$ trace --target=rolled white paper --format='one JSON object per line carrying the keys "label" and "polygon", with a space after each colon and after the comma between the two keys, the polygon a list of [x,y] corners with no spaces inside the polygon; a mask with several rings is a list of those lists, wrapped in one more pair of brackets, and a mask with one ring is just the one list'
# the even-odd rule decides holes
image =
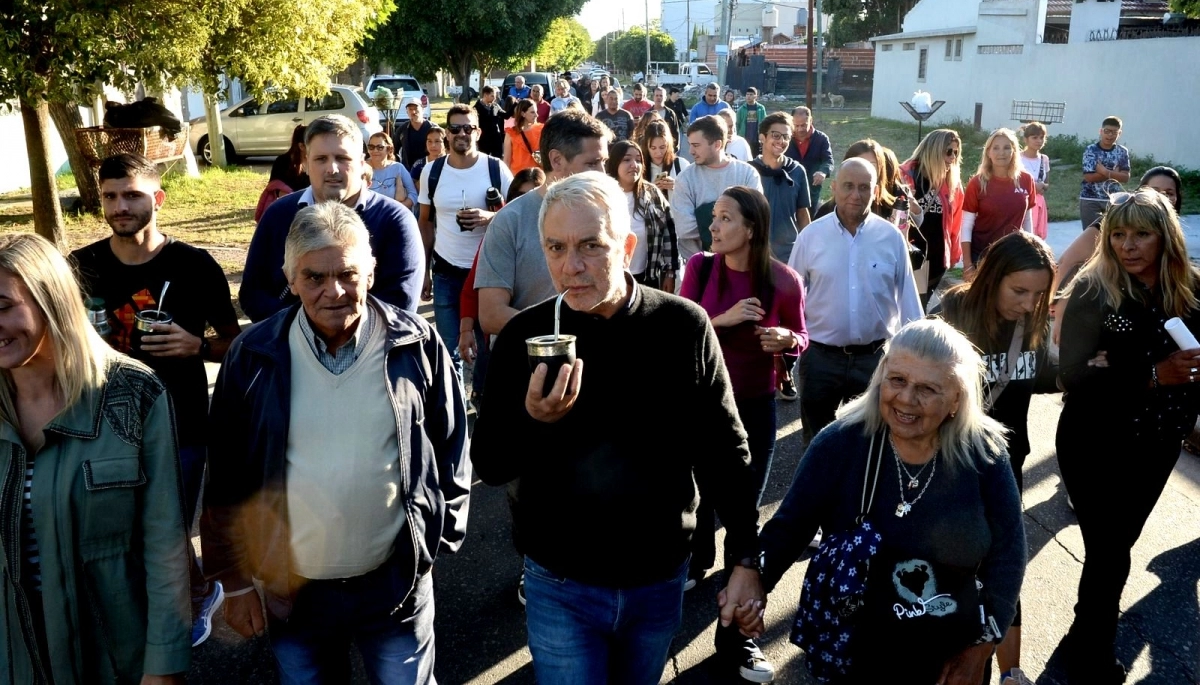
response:
{"label": "rolled white paper", "polygon": [[1165,329],[1176,343],[1181,350],[1187,350],[1200,348],[1200,344],[1195,337],[1178,317],[1173,317],[1164,324]]}

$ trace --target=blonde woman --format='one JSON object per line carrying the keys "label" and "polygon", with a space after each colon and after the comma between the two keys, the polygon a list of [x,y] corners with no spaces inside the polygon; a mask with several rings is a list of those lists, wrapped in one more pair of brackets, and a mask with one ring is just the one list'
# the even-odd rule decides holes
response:
{"label": "blonde woman", "polygon": [[182,684],[190,662],[191,640],[188,562],[176,438],[168,392],[148,368],[112,350],[93,329],[70,266],[51,243],[33,234],[11,234],[0,238],[0,336],[7,340],[0,352],[0,453],[5,472],[0,512],[7,524],[4,551],[5,582],[0,620],[7,682]]}
{"label": "blonde woman", "polygon": [[961,238],[964,279],[971,281],[975,274],[975,262],[987,247],[1003,236],[1021,230],[1032,231],[1031,210],[1036,201],[1036,191],[1033,178],[1018,161],[1019,144],[1015,133],[1006,127],[994,131],[988,138],[983,149],[984,153],[976,174],[969,180],[965,193]]}
{"label": "blonde woman", "polygon": [[1025,144],[1021,151],[1020,160],[1025,171],[1033,177],[1037,194],[1032,212],[1032,226],[1034,234],[1043,239],[1047,238],[1048,220],[1048,212],[1045,197],[1045,191],[1049,184],[1050,163],[1047,155],[1040,153],[1046,141],[1047,127],[1039,122],[1032,122],[1022,127],[1021,131]]}
{"label": "blonde woman", "polygon": [[934,291],[948,267],[956,264],[961,257],[960,232],[963,213],[963,191],[960,172],[961,141],[957,133],[949,129],[938,129],[927,134],[910,156],[900,167],[904,182],[911,190],[912,195],[921,209],[922,220],[920,224],[921,232],[927,242],[926,256],[929,263],[929,292]]}
{"label": "blonde woman", "polygon": [[[1073,623],[1065,644],[1069,683],[1123,683],[1124,667],[1113,659],[1121,594],[1130,570],[1130,554],[1178,459],[1181,441],[1193,430],[1200,405],[1200,349],[1180,350],[1164,331],[1165,321],[1178,316],[1193,334],[1200,334],[1200,270],[1190,262],[1181,225],[1169,199],[1149,187],[1111,195],[1103,218],[1097,248],[1069,289],[1063,315],[1060,360],[1060,383],[1066,391],[1056,437],[1057,456],[1063,479],[1077,516],[1086,551]],[[1106,363],[1095,362],[1103,350]]]}
{"label": "blonde woman", "polygon": [[409,209],[413,209],[417,191],[411,175],[403,165],[396,160],[395,150],[391,137],[385,132],[380,132],[371,136],[368,142],[368,162],[370,169],[370,190],[396,200]]}

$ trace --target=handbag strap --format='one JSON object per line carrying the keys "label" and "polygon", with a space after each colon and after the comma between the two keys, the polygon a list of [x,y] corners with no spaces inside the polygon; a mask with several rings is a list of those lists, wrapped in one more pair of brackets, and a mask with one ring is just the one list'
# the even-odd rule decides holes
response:
{"label": "handbag strap", "polygon": [[864,477],[863,490],[860,502],[860,514],[856,522],[861,523],[869,513],[873,504],[882,458],[883,448],[888,432],[886,427],[872,436],[868,456],[868,462]]}
{"label": "handbag strap", "polygon": [[988,396],[985,400],[984,405],[985,412],[990,412],[996,401],[1004,390],[1009,382],[1016,365],[1016,360],[1020,354],[1024,335],[1024,318],[1017,321],[1014,327],[1013,336],[1007,354],[1004,366],[996,382],[990,387]]}
{"label": "handbag strap", "polygon": [[527,139],[524,131],[518,127],[518,131],[531,157],[534,153],[530,144]]}

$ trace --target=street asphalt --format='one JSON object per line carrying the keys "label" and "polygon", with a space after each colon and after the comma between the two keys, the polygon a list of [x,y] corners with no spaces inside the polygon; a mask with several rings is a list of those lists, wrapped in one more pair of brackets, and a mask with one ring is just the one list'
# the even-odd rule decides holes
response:
{"label": "street asphalt", "polygon": [[[1128,683],[1167,685],[1200,684],[1200,459],[1184,452],[1133,553],[1133,569],[1122,599],[1117,656],[1131,668]],[[436,567],[436,678],[441,683],[501,683],[515,685],[535,682],[526,640],[523,611],[515,591],[521,563],[510,542],[510,519],[504,491],[477,482],[473,488],[467,540],[459,554],[440,559]],[[1022,594],[1024,615],[1022,667],[1040,685],[1064,683],[1059,645],[1069,626],[1084,552],[1081,536],[1067,502],[1055,458],[1054,436],[1061,405],[1061,395],[1035,395],[1029,414],[1032,451],[1025,466],[1025,521],[1030,557]],[[716,618],[717,575],[713,574],[685,595],[683,624],[675,640],[662,682],[688,684],[745,682],[713,661],[712,637]],[[276,684],[273,659],[265,638],[244,642],[217,618],[213,636],[194,651],[191,684]],[[760,645],[776,668],[778,683],[813,684],[804,667],[803,653],[787,640],[806,564],[802,558],[769,597],[766,635]],[[778,443],[760,520],[768,520],[784,495],[802,451],[798,403],[780,402]],[[1097,467],[1112,473],[1112,506],[1121,506],[1121,472],[1138,466],[1137,455],[1097,455]],[[1048,241],[1058,254],[1078,234],[1078,222],[1052,223]],[[1191,254],[1200,255],[1200,217],[1189,217],[1188,241]],[[356,657],[354,683],[368,682]],[[631,422],[632,430],[649,430]]]}

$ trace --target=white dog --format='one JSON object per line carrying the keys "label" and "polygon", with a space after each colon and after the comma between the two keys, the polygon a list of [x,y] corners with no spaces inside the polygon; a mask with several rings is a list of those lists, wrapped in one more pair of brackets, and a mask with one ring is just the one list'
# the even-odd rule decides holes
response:
{"label": "white dog", "polygon": [[828,98],[830,106],[834,108],[845,108],[845,96],[831,93],[826,93],[826,97]]}

